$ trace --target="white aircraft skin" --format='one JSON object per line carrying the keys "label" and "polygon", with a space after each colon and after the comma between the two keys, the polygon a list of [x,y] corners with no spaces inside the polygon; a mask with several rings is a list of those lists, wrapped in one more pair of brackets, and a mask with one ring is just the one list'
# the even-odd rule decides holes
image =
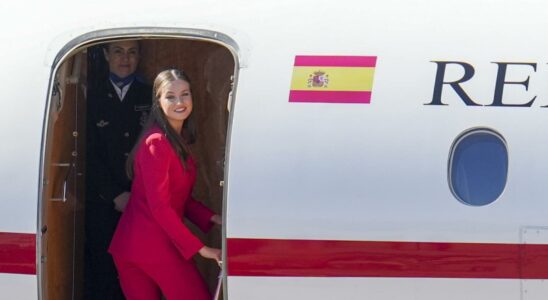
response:
{"label": "white aircraft skin", "polygon": [[[541,0],[515,1],[462,0],[458,1],[288,1],[153,1],[100,1],[94,3],[5,1],[0,4],[0,23],[2,30],[1,62],[0,157],[0,233],[36,235],[38,241],[41,163],[43,140],[52,75],[66,54],[83,43],[110,37],[170,35],[188,37],[190,33],[220,42],[236,54],[237,64],[226,159],[223,245],[245,241],[261,241],[268,245],[277,241],[298,247],[279,250],[292,262],[320,255],[303,241],[330,241],[344,248],[347,242],[384,243],[403,245],[480,245],[489,249],[506,249],[504,245],[548,245],[548,203],[545,185],[548,174],[548,130],[547,121],[548,103],[548,4]],[[246,256],[223,249],[228,275],[224,279],[225,299],[379,299],[461,299],[534,300],[548,297],[548,278],[488,269],[504,262],[504,255],[485,253],[501,260],[487,266],[462,259],[470,268],[455,276],[446,267],[450,260],[421,273],[407,273],[408,268],[363,266],[350,255],[343,269],[326,267],[328,275],[309,266],[290,267],[265,266],[253,261],[230,265]],[[475,127],[497,131],[504,138],[508,151],[508,174],[505,189],[495,202],[479,207],[464,204],[455,198],[448,184],[448,163],[451,147],[459,135]],[[373,56],[377,57],[370,104],[288,102],[295,57],[303,55],[324,56]],[[0,272],[0,296],[7,299],[41,299],[38,274]],[[459,80],[465,75],[465,66],[472,66],[475,74],[461,86],[476,105],[467,105],[451,86],[444,83],[439,105],[435,104],[434,94],[437,70],[446,61],[445,82]],[[493,106],[498,74],[503,63],[507,66],[502,105]],[[516,266],[546,264],[546,256],[516,262]],[[255,270],[246,270],[244,263],[250,263]],[[399,263],[398,258],[388,257],[388,262]],[[267,264],[275,259],[260,256]]]}

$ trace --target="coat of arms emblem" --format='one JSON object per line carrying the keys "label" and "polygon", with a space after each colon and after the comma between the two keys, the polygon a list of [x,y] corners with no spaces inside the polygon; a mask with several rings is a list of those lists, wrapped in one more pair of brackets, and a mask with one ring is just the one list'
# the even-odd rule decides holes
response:
{"label": "coat of arms emblem", "polygon": [[315,87],[320,87],[327,88],[329,81],[329,75],[324,72],[324,71],[320,70],[316,71],[312,74],[310,74],[307,83],[308,88]]}

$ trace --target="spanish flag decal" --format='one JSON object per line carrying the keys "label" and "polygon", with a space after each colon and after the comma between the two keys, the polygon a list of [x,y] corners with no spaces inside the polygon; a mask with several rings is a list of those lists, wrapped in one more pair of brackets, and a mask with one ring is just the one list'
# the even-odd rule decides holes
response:
{"label": "spanish flag decal", "polygon": [[373,80],[377,56],[296,56],[295,59],[290,91],[289,102],[339,103],[359,103],[366,104],[370,103]]}

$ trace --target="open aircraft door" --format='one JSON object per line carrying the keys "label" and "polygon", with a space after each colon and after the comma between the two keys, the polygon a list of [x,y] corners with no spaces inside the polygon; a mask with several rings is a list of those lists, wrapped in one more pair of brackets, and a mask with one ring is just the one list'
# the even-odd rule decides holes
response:
{"label": "open aircraft door", "polygon": [[45,126],[44,143],[45,147],[43,191],[40,214],[42,219],[40,251],[41,293],[43,299],[78,299],[81,291],[79,287],[84,282],[79,282],[74,278],[83,278],[75,273],[83,271],[79,263],[83,254],[83,243],[78,240],[83,238],[83,189],[78,187],[82,187],[84,183],[83,159],[83,144],[79,142],[83,139],[85,121],[82,112],[85,107],[85,80],[81,80],[77,74],[83,73],[80,69],[85,67],[85,54],[80,53],[70,58],[65,60],[53,75],[53,82],[50,89],[51,100],[48,110],[48,116]]}

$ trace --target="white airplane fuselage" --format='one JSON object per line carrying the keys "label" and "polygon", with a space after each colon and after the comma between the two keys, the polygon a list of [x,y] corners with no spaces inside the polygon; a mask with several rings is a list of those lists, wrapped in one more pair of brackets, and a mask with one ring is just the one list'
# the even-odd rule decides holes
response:
{"label": "white airplane fuselage", "polygon": [[[0,4],[0,22],[3,26],[0,121],[1,134],[0,203],[0,294],[11,299],[35,299],[43,297],[41,227],[40,213],[43,202],[45,149],[54,78],[66,58],[88,44],[119,38],[176,38],[218,43],[233,54],[235,63],[224,165],[223,227],[224,299],[459,299],[536,300],[548,296],[548,204],[545,183],[548,173],[548,128],[545,124],[548,107],[548,23],[547,4],[541,1],[496,3],[492,1],[389,1],[360,1],[324,2],[312,1],[273,1],[269,2],[219,1],[158,2],[106,1],[80,6],[68,1]],[[455,149],[468,133],[482,133],[500,140],[504,154],[498,170],[481,158],[470,166],[455,162]],[[496,196],[477,206],[475,191],[492,191]],[[465,175],[473,167],[497,179]],[[473,188],[475,182],[467,182],[462,195],[463,181],[479,179],[486,188]],[[308,98],[293,98],[294,92],[313,91]],[[301,71],[311,75],[309,81],[296,82]],[[369,95],[349,102],[352,91]],[[367,69],[365,80],[352,72],[359,68]],[[341,98],[330,98],[334,91],[347,93]],[[301,64],[302,57],[313,59]]]}

